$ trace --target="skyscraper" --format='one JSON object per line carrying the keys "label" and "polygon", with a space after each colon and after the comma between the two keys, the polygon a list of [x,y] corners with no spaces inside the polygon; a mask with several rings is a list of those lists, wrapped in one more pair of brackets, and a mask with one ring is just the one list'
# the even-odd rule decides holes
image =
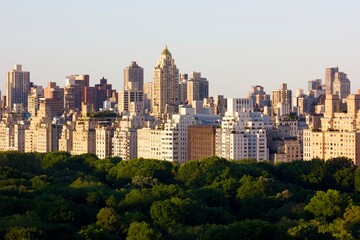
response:
{"label": "skyscraper", "polygon": [[325,71],[326,92],[326,94],[336,94],[340,97],[340,101],[346,98],[350,93],[350,81],[347,77],[347,76],[348,75],[343,72],[339,72],[339,68],[337,67],[333,67],[335,68],[326,68]]}
{"label": "skyscraper", "polygon": [[208,98],[209,92],[209,84],[207,79],[201,77],[201,73],[199,72],[191,72],[190,74],[190,78],[187,82],[187,98],[189,103],[191,103],[194,101],[203,101],[204,98]]}
{"label": "skyscraper", "polygon": [[160,56],[157,66],[155,66],[153,73],[153,90],[152,105],[152,114],[159,117],[163,114],[173,114],[178,112],[179,98],[179,71],[176,66],[171,54],[167,47],[165,47]]}
{"label": "skyscraper", "polygon": [[118,109],[120,113],[127,111],[132,115],[136,114],[137,115],[142,115],[144,108],[144,93],[143,72],[143,68],[137,65],[135,61],[133,61],[130,66],[126,67],[124,70],[124,90],[118,92]]}
{"label": "skyscraper", "polygon": [[124,69],[124,90],[143,90],[144,81],[143,80],[143,68],[139,66],[136,62],[137,61],[132,61],[131,64]]}
{"label": "skyscraper", "polygon": [[289,114],[291,109],[292,91],[287,89],[287,85],[286,83],[282,83],[280,89],[274,90],[272,92],[272,105],[274,113],[276,113],[278,116],[278,108],[280,109],[282,114],[279,115],[288,114]]}
{"label": "skyscraper", "polygon": [[6,88],[7,96],[7,104],[6,104],[9,110],[12,110],[14,102],[15,103],[23,104],[23,106],[26,110],[28,103],[28,95],[30,88],[30,72],[28,72],[22,71],[22,65],[15,65],[13,70],[9,71],[7,74],[7,90]]}
{"label": "skyscraper", "polygon": [[74,109],[80,111],[82,106],[81,103],[86,101],[85,100],[85,88],[90,86],[89,85],[89,75],[72,75],[66,77],[66,84],[64,88],[64,106],[66,110],[69,110]]}

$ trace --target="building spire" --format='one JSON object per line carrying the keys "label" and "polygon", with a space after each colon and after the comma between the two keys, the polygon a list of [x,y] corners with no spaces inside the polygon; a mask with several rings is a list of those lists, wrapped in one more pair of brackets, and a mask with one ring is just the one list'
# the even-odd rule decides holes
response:
{"label": "building spire", "polygon": [[161,55],[171,55],[170,51],[168,49],[166,44],[165,43],[165,48],[162,52]]}

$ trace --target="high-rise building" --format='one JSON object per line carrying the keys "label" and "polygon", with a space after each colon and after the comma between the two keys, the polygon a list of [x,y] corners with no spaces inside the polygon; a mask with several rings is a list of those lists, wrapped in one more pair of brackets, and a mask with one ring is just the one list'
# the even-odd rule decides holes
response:
{"label": "high-rise building", "polygon": [[265,90],[264,92],[264,87],[259,85],[258,85],[250,87],[252,88],[248,95],[248,98],[252,98],[253,99],[254,107],[255,111],[261,111],[265,106],[269,106],[271,105],[270,96],[269,94],[266,94]]}
{"label": "high-rise building", "polygon": [[285,114],[289,114],[291,109],[292,104],[292,91],[288,89],[287,90],[287,85],[286,83],[282,83],[280,89],[274,90],[272,92],[272,107],[275,114],[279,115],[279,114],[283,115]]}
{"label": "high-rise building", "polygon": [[37,111],[39,110],[40,102],[40,98],[43,98],[43,90],[42,86],[32,86],[29,92],[28,99],[28,111],[31,115],[33,117],[37,115]]}
{"label": "high-rise building", "polygon": [[233,113],[227,112],[225,116],[222,118],[221,127],[216,129],[216,155],[231,160],[238,160],[246,158],[251,158],[259,160],[268,160],[268,154],[266,132],[266,126],[265,117],[259,112],[237,112]]}
{"label": "high-rise building", "polygon": [[39,152],[43,153],[50,152],[58,150],[58,128],[52,124],[52,120],[50,116],[50,108],[44,103],[40,102],[40,106],[36,117],[32,117],[29,128],[25,130],[25,152]]}
{"label": "high-rise building", "polygon": [[6,92],[7,100],[7,104],[6,104],[8,109],[11,110],[13,109],[13,103],[22,104],[24,108],[27,109],[28,103],[28,96],[30,89],[30,72],[22,71],[22,65],[15,65],[13,70],[9,71],[7,74],[7,87]]}
{"label": "high-rise building", "polygon": [[337,94],[331,95],[327,94],[325,102],[325,111],[324,116],[321,120],[321,128],[316,128],[312,126],[310,128],[303,131],[304,139],[303,145],[304,151],[304,160],[310,160],[314,158],[320,158],[326,160],[336,157],[347,157],[353,160],[354,164],[360,166],[360,118],[359,114],[360,106],[360,95],[349,95],[346,100],[347,106],[347,112],[342,112],[340,106],[340,99]]}
{"label": "high-rise building", "polygon": [[0,121],[0,151],[7,151],[11,150],[15,151],[24,152],[25,150],[25,130],[28,126],[24,118],[24,113],[21,111],[17,113],[16,112],[4,113]]}
{"label": "high-rise building", "polygon": [[95,84],[95,96],[94,103],[93,101],[95,111],[99,111],[100,108],[103,108],[104,101],[105,101],[113,97],[112,94],[113,96],[112,84],[108,84],[106,79],[104,77],[101,79],[99,84]]}
{"label": "high-rise building", "polygon": [[146,128],[138,129],[138,133],[137,137],[138,143],[138,157],[160,159],[180,163],[185,163],[188,159],[188,127],[195,125],[210,125],[217,126],[219,122],[219,116],[200,114],[195,114],[195,109],[188,106],[182,106],[179,114],[174,114],[162,124],[161,128],[155,129]]}
{"label": "high-rise building", "polygon": [[171,54],[167,47],[165,47],[160,56],[157,66],[155,66],[153,73],[153,86],[152,109],[152,114],[157,117],[167,114],[173,114],[178,112],[179,100],[179,71],[176,66]]}
{"label": "high-rise building", "polygon": [[153,82],[148,82],[144,84],[144,107],[145,111],[150,111],[152,110],[151,107],[153,95]]}
{"label": "high-rise building", "polygon": [[209,157],[215,156],[215,137],[216,127],[214,126],[188,126],[188,144],[187,148],[188,156],[188,160],[198,160]]}
{"label": "high-rise building", "polygon": [[194,101],[203,101],[204,98],[208,98],[209,96],[209,84],[207,79],[201,77],[201,73],[199,72],[191,72],[189,78],[187,82],[187,99],[190,104]]}
{"label": "high-rise building", "polygon": [[96,154],[98,158],[103,159],[107,157],[110,157],[112,153],[112,138],[114,134],[114,128],[110,125],[112,124],[104,123],[105,124],[99,123],[95,130],[96,134],[96,144],[95,148],[96,150]]}
{"label": "high-rise building", "polygon": [[118,107],[119,113],[128,112],[133,115],[135,114],[138,115],[142,115],[144,111],[144,104],[143,91],[133,90],[124,90],[118,92]]}
{"label": "high-rise building", "polygon": [[118,107],[119,113],[126,112],[130,112],[131,114],[135,114],[139,115],[144,113],[144,94],[143,73],[143,69],[137,65],[135,61],[133,61],[130,66],[126,67],[124,71],[124,90],[118,92]]}
{"label": "high-rise building", "polygon": [[308,83],[308,91],[319,90],[323,89],[322,88],[322,80],[320,79],[315,79],[313,80],[309,80]]}
{"label": "high-rise building", "polygon": [[118,122],[117,120],[116,126],[112,140],[112,156],[120,157],[124,160],[128,160],[132,159],[137,158],[138,145],[137,140],[137,130],[142,127],[144,122],[144,118],[140,116],[134,116],[130,117],[124,116]]}
{"label": "high-rise building", "polygon": [[326,92],[326,94],[336,94],[340,97],[340,101],[346,98],[350,93],[350,81],[347,77],[347,76],[348,75],[343,72],[339,72],[339,68],[337,67],[333,67],[335,68],[326,68],[325,71]]}
{"label": "high-rise building", "polygon": [[131,64],[124,69],[124,90],[131,90],[142,91],[143,89],[144,82],[143,79],[144,79],[143,74],[143,68],[139,66],[136,62],[137,61],[132,61]]}
{"label": "high-rise building", "polygon": [[80,111],[82,106],[81,102],[85,102],[85,88],[90,86],[89,85],[89,75],[72,75],[66,77],[66,84],[64,88],[64,106],[66,110],[76,110]]}
{"label": "high-rise building", "polygon": [[188,103],[187,98],[187,92],[188,74],[180,74],[179,91],[179,104],[182,105],[186,104]]}
{"label": "high-rise building", "polygon": [[45,98],[40,101],[44,101],[46,105],[50,107],[50,112],[52,117],[56,116],[60,116],[63,114],[64,106],[64,88],[59,88],[61,87],[57,86],[55,82],[49,82],[47,87],[45,88],[44,89],[44,97]]}

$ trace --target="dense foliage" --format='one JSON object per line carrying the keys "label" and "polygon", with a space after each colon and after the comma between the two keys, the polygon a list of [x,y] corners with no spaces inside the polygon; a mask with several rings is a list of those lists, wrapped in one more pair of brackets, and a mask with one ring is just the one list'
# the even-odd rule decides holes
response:
{"label": "dense foliage", "polygon": [[16,152],[1,152],[0,157],[0,239],[126,239],[130,240],[163,239],[292,239],[360,239],[360,170],[347,158],[336,158],[326,162],[316,159],[309,161],[298,161],[276,165],[266,162],[258,163],[252,160],[230,161],[215,157],[179,165],[164,161],[139,159],[126,161],[117,158],[99,159],[90,154],[75,156],[62,152],[43,154],[24,154]]}

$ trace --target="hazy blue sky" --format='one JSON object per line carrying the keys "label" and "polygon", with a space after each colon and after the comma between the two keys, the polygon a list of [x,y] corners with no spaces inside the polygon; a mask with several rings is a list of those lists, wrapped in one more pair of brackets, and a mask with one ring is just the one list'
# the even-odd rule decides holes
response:
{"label": "hazy blue sky", "polygon": [[78,73],[90,74],[91,84],[97,83],[103,75],[118,90],[122,89],[124,67],[134,60],[145,69],[145,82],[152,81],[152,71],[163,48],[167,44],[181,73],[200,71],[210,82],[210,91],[211,95],[222,94],[228,97],[243,97],[249,90],[252,85],[261,84],[269,94],[273,88],[278,88],[281,82],[287,82],[291,89],[306,88],[308,79],[324,78],[324,68],[339,65],[340,70],[347,73],[352,85],[353,92],[360,87],[360,0],[304,0],[300,1],[284,0],[228,1],[224,0],[140,1],[109,0],[105,1],[73,0],[52,1],[46,0],[0,0],[0,71],[1,77],[0,88],[4,94],[6,74],[16,63],[23,64],[23,69],[31,71],[31,80],[39,85],[45,85],[49,81],[57,81],[62,87],[65,82],[65,76]]}

